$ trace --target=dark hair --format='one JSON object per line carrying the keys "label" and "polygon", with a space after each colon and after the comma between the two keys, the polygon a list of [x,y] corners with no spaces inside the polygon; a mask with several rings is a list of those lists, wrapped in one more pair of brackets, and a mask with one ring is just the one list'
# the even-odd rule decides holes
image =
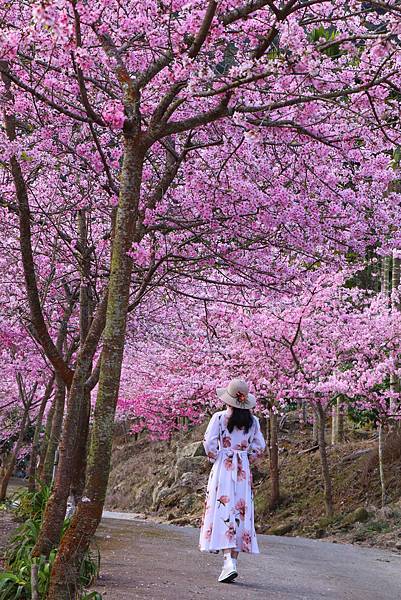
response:
{"label": "dark hair", "polygon": [[251,413],[249,409],[245,409],[234,407],[232,407],[232,412],[228,419],[227,428],[231,434],[235,427],[244,430],[246,434],[252,426],[253,422],[253,418]]}

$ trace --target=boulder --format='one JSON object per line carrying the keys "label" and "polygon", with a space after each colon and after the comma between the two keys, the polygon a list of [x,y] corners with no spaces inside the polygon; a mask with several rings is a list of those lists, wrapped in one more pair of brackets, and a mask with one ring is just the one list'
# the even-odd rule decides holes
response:
{"label": "boulder", "polygon": [[343,518],[342,523],[344,525],[351,525],[358,522],[365,522],[369,519],[370,515],[366,508],[364,507],[360,507],[355,510],[347,515]]}
{"label": "boulder", "polygon": [[188,492],[184,488],[170,488],[166,493],[162,495],[162,497],[159,496],[158,501],[159,505],[163,505],[165,507],[177,507],[181,500]]}
{"label": "boulder", "polygon": [[183,457],[178,459],[175,465],[175,480],[179,479],[183,474],[188,472],[201,474],[205,469],[205,459],[200,456],[195,457]]}
{"label": "boulder", "polygon": [[270,529],[268,532],[270,535],[281,536],[285,535],[294,529],[295,525],[295,523],[293,522],[289,522]]}
{"label": "boulder", "polygon": [[206,483],[205,477],[195,472],[184,472],[179,479],[176,484],[181,487],[187,487],[195,491],[200,489],[204,487]]}
{"label": "boulder", "polygon": [[177,448],[177,460],[188,457],[196,457],[205,456],[205,452],[202,441],[198,441]]}
{"label": "boulder", "polygon": [[394,518],[395,514],[395,512],[393,508],[389,506],[385,506],[381,508],[377,511],[378,518],[379,517],[383,519],[390,519]]}
{"label": "boulder", "polygon": [[168,490],[169,488],[164,481],[160,481],[154,486],[152,496],[152,502],[153,506],[157,505],[159,498],[159,496],[163,490]]}

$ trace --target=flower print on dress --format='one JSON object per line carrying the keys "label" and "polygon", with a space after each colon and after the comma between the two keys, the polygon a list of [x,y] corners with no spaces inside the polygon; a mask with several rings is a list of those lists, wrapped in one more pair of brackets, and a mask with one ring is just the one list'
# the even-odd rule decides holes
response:
{"label": "flower print on dress", "polygon": [[249,531],[243,531],[242,536],[242,551],[245,552],[251,552],[252,537]]}
{"label": "flower print on dress", "polygon": [[248,444],[247,440],[242,440],[241,442],[236,444],[235,447],[236,450],[244,451],[245,450],[248,448]]}
{"label": "flower print on dress", "polygon": [[209,541],[211,540],[212,533],[213,529],[213,525],[211,524],[208,528],[205,533],[205,539]]}
{"label": "flower print on dress", "polygon": [[230,500],[229,496],[225,495],[223,495],[218,498],[217,497],[218,507],[222,506],[226,506],[227,504]]}
{"label": "flower print on dress", "polygon": [[246,471],[243,469],[243,465],[242,461],[240,457],[238,457],[237,468],[237,481],[245,481],[247,477]]}
{"label": "flower print on dress", "polygon": [[226,470],[232,471],[234,468],[233,460],[233,456],[227,456],[224,461],[224,465]]}
{"label": "flower print on dress", "polygon": [[234,524],[230,523],[226,532],[225,531],[225,535],[230,543],[234,541],[236,537],[236,530]]}
{"label": "flower print on dress", "polygon": [[237,481],[246,481],[247,477],[246,471],[239,466],[238,465],[237,472]]}
{"label": "flower print on dress", "polygon": [[215,461],[217,457],[217,453],[213,452],[214,451],[209,451],[207,455],[207,456],[211,461]]}
{"label": "flower print on dress", "polygon": [[231,447],[231,437],[227,435],[226,435],[222,437],[222,444],[224,448],[228,448]]}
{"label": "flower print on dress", "polygon": [[244,521],[247,508],[247,506],[245,500],[246,499],[241,498],[240,501],[239,499],[235,505],[235,508],[241,520]]}

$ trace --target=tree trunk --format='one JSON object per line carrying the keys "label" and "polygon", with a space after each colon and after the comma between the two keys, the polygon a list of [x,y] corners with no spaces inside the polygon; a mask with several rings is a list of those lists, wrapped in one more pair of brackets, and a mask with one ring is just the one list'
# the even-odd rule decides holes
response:
{"label": "tree trunk", "polygon": [[13,474],[16,462],[17,457],[23,441],[27,426],[28,422],[29,412],[29,404],[25,409],[21,423],[19,435],[17,440],[10,454],[8,463],[2,471],[2,479],[0,485],[0,502],[3,502],[6,498],[7,490],[9,482]]}
{"label": "tree trunk", "polygon": [[381,504],[383,508],[386,504],[386,486],[384,470],[383,450],[384,440],[383,429],[383,425],[381,421],[379,424],[379,434],[378,449],[379,465],[379,469],[381,489]]}
{"label": "tree trunk", "polygon": [[387,256],[382,258],[381,275],[381,292],[387,296],[391,295],[390,294],[390,278],[391,258]]}
{"label": "tree trunk", "polygon": [[44,469],[44,465],[46,457],[48,445],[50,439],[54,414],[55,410],[56,400],[56,395],[54,395],[47,417],[46,422],[45,430],[40,449],[40,454],[39,465],[37,471],[39,475],[39,479],[43,482]]}
{"label": "tree trunk", "polygon": [[65,383],[57,376],[56,381],[55,408],[53,415],[51,431],[47,445],[47,449],[42,472],[41,479],[45,485],[50,486],[52,482],[56,451],[60,442],[64,412],[65,400]]}
{"label": "tree trunk", "polygon": [[[89,331],[90,322],[93,312],[93,303],[89,284],[90,278],[90,269],[91,265],[90,258],[91,251],[88,247],[87,216],[85,209],[80,209],[77,214],[77,227],[80,244],[80,252],[81,256],[80,265],[80,350],[84,347],[85,341]],[[71,486],[71,494],[74,500],[74,505],[77,505],[82,496],[85,485],[87,460],[87,448],[89,428],[90,410],[90,405],[91,397],[89,389],[85,389],[83,395],[79,416],[78,433],[75,453]],[[89,379],[92,369],[92,363],[90,363],[85,379]]]}
{"label": "tree trunk", "polygon": [[[71,482],[77,435],[80,407],[84,390],[84,373],[79,371],[77,366],[74,374],[73,383],[68,393],[67,408],[59,449],[59,460],[55,478],[53,492],[47,503],[43,518],[41,530],[32,553],[33,556],[48,555],[53,547],[59,543],[62,525],[64,521]],[[49,446],[45,466],[46,480],[48,483],[49,469],[53,467],[55,449],[58,437],[52,436],[52,447]]]}
{"label": "tree trunk", "polygon": [[338,440],[340,443],[344,441],[344,414],[343,405],[340,398],[338,398],[337,401],[337,411],[338,433]]}
{"label": "tree trunk", "polygon": [[326,413],[320,404],[316,404],[316,410],[318,421],[318,439],[324,488],[324,498],[326,511],[326,515],[330,518],[333,514],[333,509],[332,486],[329,468],[325,435],[326,423]]}
{"label": "tree trunk", "polygon": [[332,407],[331,416],[331,445],[335,445],[337,441],[337,412],[336,407],[333,403]]}
{"label": "tree trunk", "polygon": [[132,267],[132,261],[127,253],[133,244],[140,193],[140,189],[145,148],[138,147],[133,138],[127,137],[125,141],[124,158],[121,175],[121,187],[114,238],[113,242],[106,324],[104,332],[97,400],[95,409],[89,454],[87,484],[85,490],[85,500],[79,503],[70,526],[62,540],[53,566],[47,600],[66,600],[75,596],[77,574],[83,555],[87,549],[101,519],[109,475],[114,419],[120,379],[125,337],[126,323]]}
{"label": "tree trunk", "polygon": [[[331,444],[334,445],[338,443],[342,438],[343,432],[343,420],[341,410],[341,404],[340,397],[337,397],[335,403],[332,407],[332,419],[331,440]],[[341,429],[341,435],[339,434]]]}
{"label": "tree trunk", "polygon": [[302,414],[301,423],[301,429],[302,429],[306,428],[308,419],[307,402],[304,400],[302,400],[301,405],[301,416]]}
{"label": "tree trunk", "polygon": [[[400,259],[396,256],[394,250],[392,260],[392,272],[391,289],[392,287],[391,305],[392,311],[400,311],[400,303],[395,295],[400,285]],[[400,404],[398,399],[400,391],[400,382],[398,377],[392,373],[390,377],[390,385],[391,391],[397,395],[397,399],[392,398],[390,402],[390,414],[393,415],[398,413]],[[394,429],[399,426],[399,421],[391,420],[391,428]],[[399,354],[396,357],[396,365],[399,369]]]}
{"label": "tree trunk", "polygon": [[260,425],[262,434],[265,439],[267,438],[267,431],[268,421],[264,415],[261,415],[260,420]]}
{"label": "tree trunk", "polygon": [[319,441],[319,435],[318,418],[315,412],[313,414],[313,420],[312,439],[312,444],[314,445],[318,445]]}
{"label": "tree trunk", "polygon": [[46,387],[43,398],[41,402],[36,421],[34,435],[32,444],[28,476],[28,487],[29,491],[35,491],[36,486],[37,461],[40,448],[40,435],[42,428],[43,418],[46,407],[53,390],[54,382],[54,374],[49,381]]}
{"label": "tree trunk", "polygon": [[62,528],[65,516],[72,478],[77,437],[79,417],[86,387],[86,377],[92,363],[93,357],[103,330],[108,296],[104,296],[98,306],[83,348],[79,351],[71,387],[68,392],[66,415],[64,421],[61,440],[59,447],[59,461],[52,495],[47,503],[42,522],[41,531],[33,552],[33,556],[48,555],[51,549],[59,543]]}
{"label": "tree trunk", "polygon": [[79,420],[79,424],[78,429],[80,433],[77,440],[73,471],[71,485],[71,494],[74,500],[76,506],[81,499],[85,488],[87,460],[87,452],[89,428],[90,410],[90,392],[85,389]]}
{"label": "tree trunk", "polygon": [[278,436],[278,417],[277,413],[270,409],[270,432],[269,459],[271,486],[271,495],[269,504],[269,508],[272,510],[278,506],[280,498],[279,479],[279,459]]}

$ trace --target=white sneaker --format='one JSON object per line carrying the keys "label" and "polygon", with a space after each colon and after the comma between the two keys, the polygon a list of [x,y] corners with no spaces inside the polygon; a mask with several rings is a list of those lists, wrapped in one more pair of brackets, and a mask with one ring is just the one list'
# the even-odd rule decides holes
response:
{"label": "white sneaker", "polygon": [[219,582],[223,582],[228,583],[235,579],[238,575],[236,565],[236,561],[230,557],[225,559],[222,571],[218,579]]}

